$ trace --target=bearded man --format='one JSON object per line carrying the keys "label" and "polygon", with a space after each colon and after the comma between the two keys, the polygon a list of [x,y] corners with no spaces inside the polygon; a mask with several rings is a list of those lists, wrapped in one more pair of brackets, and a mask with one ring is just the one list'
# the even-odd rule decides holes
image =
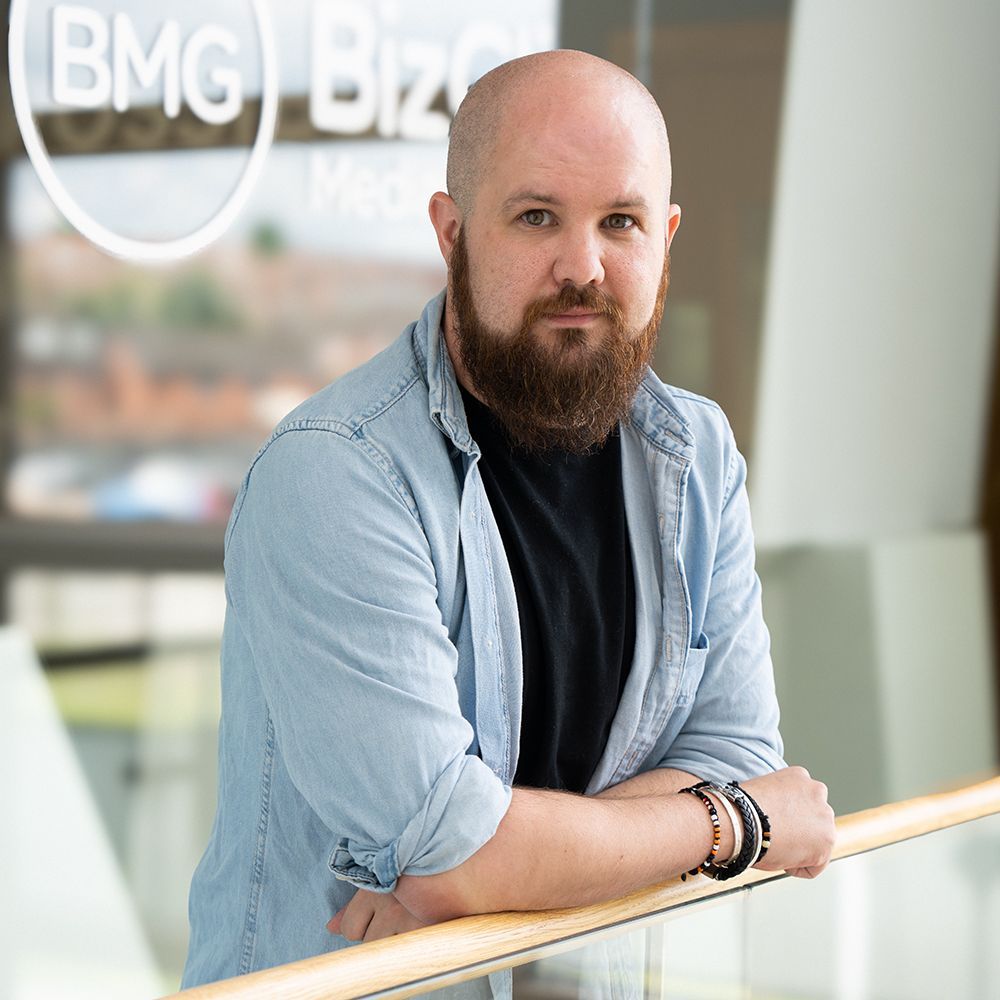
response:
{"label": "bearded man", "polygon": [[[282,421],[255,459],[238,496],[226,535],[227,615],[224,636],[219,806],[211,841],[193,880],[187,986],[234,975],[466,914],[569,906],[606,900],[693,869],[723,876],[749,864],[811,878],[827,864],[835,833],[824,785],[784,762],[766,629],[761,616],[743,461],[717,404],[660,382],[649,367],[668,282],[668,253],[681,213],[670,201],[670,157],[663,117],[646,88],[623,70],[582,52],[532,55],[500,66],[472,87],[455,118],[449,147],[448,191],[432,197],[429,212],[448,270],[448,287],[387,351],[312,397]],[[770,822],[770,849],[764,822],[736,809],[744,793]],[[681,795],[704,780],[716,785]]]}

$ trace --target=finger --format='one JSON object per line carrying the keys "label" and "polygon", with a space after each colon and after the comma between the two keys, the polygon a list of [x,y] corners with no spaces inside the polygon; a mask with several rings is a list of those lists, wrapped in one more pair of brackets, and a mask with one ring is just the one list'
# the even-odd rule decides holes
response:
{"label": "finger", "polygon": [[351,941],[361,941],[367,932],[372,916],[371,912],[359,913],[349,915],[341,924],[341,932],[342,936]]}
{"label": "finger", "polygon": [[424,925],[398,902],[394,902],[376,912],[365,934],[365,942],[391,936],[415,929]]}
{"label": "finger", "polygon": [[387,904],[375,913],[365,932],[364,941],[368,942],[390,936],[395,933],[396,922],[400,916],[396,911],[396,907]]}
{"label": "finger", "polygon": [[336,912],[326,925],[326,929],[333,934],[341,934],[341,923],[346,907],[346,905]]}
{"label": "finger", "polygon": [[370,893],[358,891],[347,906],[341,922],[341,934],[349,940],[358,941],[363,939],[376,909]]}
{"label": "finger", "polygon": [[806,866],[787,870],[787,874],[793,877],[812,879],[818,876],[827,866],[825,863],[820,865]]}

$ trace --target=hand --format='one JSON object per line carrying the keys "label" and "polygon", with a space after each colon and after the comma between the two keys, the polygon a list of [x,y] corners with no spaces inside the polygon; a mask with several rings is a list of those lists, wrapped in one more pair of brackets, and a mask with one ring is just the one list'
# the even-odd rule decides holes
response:
{"label": "hand", "polygon": [[339,934],[350,940],[368,942],[418,928],[427,925],[406,909],[392,893],[375,893],[359,889],[347,905],[337,912],[325,926],[332,934]]}
{"label": "hand", "polygon": [[771,845],[766,856],[754,867],[768,871],[784,870],[793,877],[814,878],[826,868],[836,839],[835,815],[827,800],[828,789],[824,783],[812,779],[805,768],[793,766],[740,783],[742,787],[752,796],[769,819],[772,831]]}

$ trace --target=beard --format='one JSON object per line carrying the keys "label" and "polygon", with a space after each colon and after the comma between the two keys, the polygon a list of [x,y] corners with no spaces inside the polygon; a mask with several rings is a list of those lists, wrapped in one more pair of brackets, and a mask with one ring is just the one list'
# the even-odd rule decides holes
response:
{"label": "beard", "polygon": [[[498,419],[513,445],[531,453],[557,449],[581,455],[603,444],[620,423],[628,420],[634,398],[654,352],[669,279],[669,253],[665,258],[653,312],[641,328],[627,327],[621,307],[606,293],[591,285],[565,285],[557,295],[531,302],[526,308],[519,328],[513,332],[488,327],[480,320],[472,294],[464,229],[460,229],[450,256],[450,289],[460,358],[477,394]],[[553,334],[558,344],[544,343],[533,327],[543,318],[581,307],[606,318],[607,333],[579,328],[562,328]]]}

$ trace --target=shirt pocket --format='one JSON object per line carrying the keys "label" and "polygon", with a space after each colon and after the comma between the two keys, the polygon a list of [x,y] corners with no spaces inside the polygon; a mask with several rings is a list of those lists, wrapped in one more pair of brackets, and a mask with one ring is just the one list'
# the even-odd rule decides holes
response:
{"label": "shirt pocket", "polygon": [[688,706],[693,702],[699,685],[703,676],[709,650],[709,643],[707,637],[702,633],[699,637],[699,645],[688,648],[674,705],[676,709]]}
{"label": "shirt pocket", "polygon": [[707,637],[699,636],[701,645],[687,648],[683,668],[676,692],[667,717],[644,766],[639,770],[646,770],[653,767],[665,766],[664,762],[669,760],[673,745],[692,713],[697,692],[704,674],[709,648]]}

